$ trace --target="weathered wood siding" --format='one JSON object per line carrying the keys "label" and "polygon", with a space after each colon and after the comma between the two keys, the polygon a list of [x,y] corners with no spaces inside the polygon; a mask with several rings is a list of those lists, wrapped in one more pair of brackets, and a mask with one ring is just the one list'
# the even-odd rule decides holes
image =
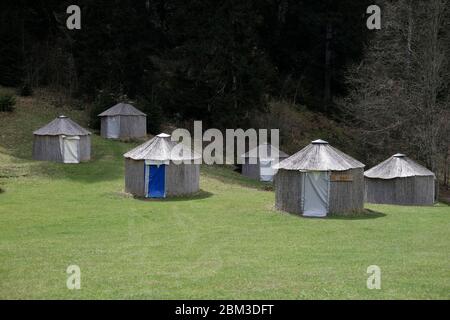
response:
{"label": "weathered wood siding", "polygon": [[[349,170],[343,172],[352,176],[352,181],[338,182],[331,181],[329,193],[329,214],[345,214],[357,211],[362,210],[364,205],[364,177],[362,168]],[[302,197],[302,173],[298,171],[280,169],[275,177],[275,198],[276,208],[288,212],[302,214],[302,205],[301,201]]]}
{"label": "weathered wood siding", "polygon": [[410,177],[390,179],[381,179],[365,178],[365,186],[366,184],[365,197],[366,201],[370,203],[392,204],[403,205],[431,205],[434,203],[435,193],[435,182],[433,176],[416,176],[414,177]]}
{"label": "weathered wood siding", "polygon": [[302,179],[301,177],[302,173],[298,171],[288,170],[284,170],[280,169],[277,173],[274,178],[275,194],[275,205],[277,209],[292,213],[301,213]]}
{"label": "weathered wood siding", "polygon": [[[242,166],[241,174],[245,176],[254,179],[259,180],[261,179],[261,175],[260,162],[258,158],[256,164],[250,164],[250,160],[249,158],[245,158],[243,163]],[[287,158],[285,157],[281,157],[280,156],[279,161],[280,162],[285,159]]]}
{"label": "weathered wood siding", "polygon": [[[49,136],[34,135],[32,157],[36,160],[46,161],[63,162],[63,156],[60,143],[60,136]],[[86,161],[90,160],[91,147],[90,136],[80,136],[79,147],[80,145],[80,161]]]}
{"label": "weathered wood siding", "polygon": [[120,129],[119,138],[123,139],[138,138],[145,137],[147,133],[146,126],[146,116],[125,116],[121,115],[120,118]]}
{"label": "weathered wood siding", "polygon": [[106,117],[105,116],[101,117],[101,137],[105,138],[109,138],[107,136],[107,132],[108,118],[110,117]]}
{"label": "weathered wood siding", "polygon": [[[115,117],[119,117],[120,124],[119,133],[119,139],[124,139],[141,138],[147,135],[147,121],[145,116],[126,116],[122,115],[120,116],[113,116]],[[112,117],[110,116],[101,117],[101,136],[108,139],[107,133],[107,129],[109,121]]]}
{"label": "weathered wood siding", "polygon": [[134,195],[142,197],[145,197],[145,181],[144,168],[145,164],[143,160],[136,161],[131,159],[125,158],[125,191]]}
{"label": "weathered wood siding", "polygon": [[91,139],[90,135],[86,135],[84,136],[80,136],[80,161],[89,161],[91,158]]}
{"label": "weathered wood siding", "polygon": [[250,164],[250,159],[248,158],[244,158],[245,162],[242,165],[242,175],[243,175],[250,178],[258,180],[260,179],[260,164],[258,159],[256,164]]}
{"label": "weathered wood siding", "polygon": [[166,166],[165,180],[166,194],[167,197],[191,194],[199,191],[199,180],[200,166],[197,164],[179,164],[177,165],[171,162],[170,164]]}
{"label": "weathered wood siding", "polygon": [[362,210],[364,206],[364,173],[363,168],[357,168],[345,171],[341,171],[339,172],[351,176],[351,181],[330,181],[329,208],[329,213],[334,214],[346,214]]}
{"label": "weathered wood siding", "polygon": [[61,150],[59,136],[50,136],[34,135],[33,148],[32,158],[36,160],[46,161],[63,162],[62,156],[62,152]]}

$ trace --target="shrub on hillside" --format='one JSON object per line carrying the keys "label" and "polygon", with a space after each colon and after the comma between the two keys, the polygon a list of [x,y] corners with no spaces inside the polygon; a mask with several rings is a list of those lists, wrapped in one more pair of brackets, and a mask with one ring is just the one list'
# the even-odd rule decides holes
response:
{"label": "shrub on hillside", "polygon": [[160,133],[161,126],[163,122],[163,116],[162,109],[158,103],[153,99],[144,98],[140,98],[137,103],[136,107],[143,112],[147,114],[147,132],[155,135]]}
{"label": "shrub on hillside", "polygon": [[33,94],[33,90],[30,84],[26,83],[19,87],[18,92],[19,95],[25,97],[34,95]]}
{"label": "shrub on hillside", "polygon": [[297,105],[284,101],[270,101],[268,112],[259,112],[254,114],[250,117],[252,120],[251,126],[255,128],[276,128],[280,130],[280,144],[285,152],[293,154],[308,144],[313,140],[320,138],[328,141],[337,147],[343,149],[349,153],[354,153],[351,132],[344,127],[340,126],[322,114],[311,112],[304,106]]}
{"label": "shrub on hillside", "polygon": [[94,129],[100,129],[100,125],[101,121],[98,115],[107,109],[111,107],[117,103],[116,97],[111,91],[107,90],[100,90],[98,93],[89,113],[89,126]]}
{"label": "shrub on hillside", "polygon": [[3,94],[1,95],[0,96],[0,112],[11,112],[14,110],[15,102],[16,102],[14,96],[11,94]]}

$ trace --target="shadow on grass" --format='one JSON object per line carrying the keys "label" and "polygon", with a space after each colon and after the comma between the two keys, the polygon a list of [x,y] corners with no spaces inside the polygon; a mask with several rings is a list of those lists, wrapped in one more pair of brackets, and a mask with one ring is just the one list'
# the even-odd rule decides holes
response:
{"label": "shadow on grass", "polygon": [[326,219],[337,220],[357,220],[374,219],[381,218],[386,216],[386,214],[368,209],[364,209],[363,211],[354,213],[339,215],[341,214],[332,214],[326,217]]}
{"label": "shadow on grass", "polygon": [[386,214],[368,209],[364,209],[364,210],[360,212],[341,214],[329,214],[324,217],[313,217],[303,216],[302,214],[298,213],[284,211],[275,207],[274,206],[273,210],[282,214],[285,214],[299,218],[306,219],[310,219],[333,220],[357,220],[374,219],[381,218],[386,216]]}
{"label": "shadow on grass", "polygon": [[253,179],[246,177],[235,171],[231,165],[207,165],[205,164],[201,166],[201,173],[205,175],[206,177],[214,179],[227,184],[232,184],[255,189],[266,191],[274,191],[273,183],[269,182],[263,182]]}
{"label": "shadow on grass", "polygon": [[187,195],[183,195],[164,198],[148,198],[136,196],[134,196],[134,199],[146,202],[173,202],[184,201],[197,200],[209,198],[213,196],[214,194],[210,192],[199,189],[201,190],[195,193],[196,194]]}

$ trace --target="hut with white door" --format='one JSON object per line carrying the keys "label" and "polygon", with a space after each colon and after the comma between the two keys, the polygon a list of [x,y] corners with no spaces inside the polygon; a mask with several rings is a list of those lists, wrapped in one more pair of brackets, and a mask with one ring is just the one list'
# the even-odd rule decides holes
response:
{"label": "hut with white door", "polygon": [[182,144],[171,141],[171,136],[165,133],[161,133],[150,140],[124,154],[125,162],[125,191],[139,197],[156,198],[161,198],[193,194],[199,191],[199,179],[200,165],[194,160],[200,160],[201,156],[197,155],[188,147]]}
{"label": "hut with white door", "polygon": [[77,163],[90,160],[91,154],[91,147],[90,132],[79,125],[66,116],[61,115],[43,127],[33,132],[34,136],[33,149],[32,155],[35,160],[51,161],[67,163]]}
{"label": "hut with white door", "polygon": [[275,177],[275,188],[276,208],[285,211],[313,217],[324,217],[330,214],[345,214],[362,210],[364,201],[364,176],[363,172],[364,164],[354,159],[348,155],[332,147],[325,140],[316,140],[295,154],[282,161],[275,167],[278,171]]}
{"label": "hut with white door", "polygon": [[289,156],[282,151],[268,143],[263,143],[261,144],[241,156],[242,160],[242,175],[246,176],[250,178],[268,182],[273,180],[273,178],[276,173],[276,171],[273,167],[281,161],[287,158]]}
{"label": "hut with white door", "polygon": [[365,197],[367,202],[372,203],[407,205],[433,205],[435,198],[435,177],[434,173],[423,166],[410,159],[404,154],[399,153],[392,156],[364,173],[365,177]]}
{"label": "hut with white door", "polygon": [[126,139],[141,138],[147,135],[147,124],[146,114],[137,109],[132,105],[124,103],[119,103],[114,106],[101,113],[98,115],[101,119],[101,136],[110,139]]}

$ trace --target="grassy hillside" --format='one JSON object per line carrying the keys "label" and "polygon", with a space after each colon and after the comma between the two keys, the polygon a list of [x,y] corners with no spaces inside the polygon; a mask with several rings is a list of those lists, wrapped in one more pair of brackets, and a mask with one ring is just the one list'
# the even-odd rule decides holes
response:
{"label": "grassy hillside", "polygon": [[[202,167],[201,192],[195,197],[156,201],[145,201],[132,198],[123,193],[123,153],[134,145],[93,137],[93,161],[77,165],[69,165],[31,161],[32,131],[44,124],[60,113],[64,113],[86,125],[86,120],[81,112],[75,112],[62,107],[56,108],[39,93],[33,98],[19,98],[15,114],[0,114],[0,187],[5,191],[0,194],[0,298],[111,299],[217,298],[280,299],[344,298],[381,299],[450,298],[449,262],[450,254],[449,247],[450,207],[441,204],[433,207],[410,207],[379,205],[367,205],[373,214],[346,218],[307,219],[273,210],[274,193],[265,189],[265,185],[242,177],[227,167]],[[66,268],[73,263],[81,267],[81,290],[67,290],[66,285]],[[382,290],[367,290],[367,267],[374,264],[380,266],[382,273]]]}

